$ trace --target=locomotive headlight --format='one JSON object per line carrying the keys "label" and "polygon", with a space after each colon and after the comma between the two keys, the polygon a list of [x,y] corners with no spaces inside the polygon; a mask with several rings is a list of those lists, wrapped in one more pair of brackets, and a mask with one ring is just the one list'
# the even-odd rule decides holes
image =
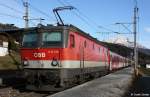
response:
{"label": "locomotive headlight", "polygon": [[26,61],[22,62],[26,65],[28,62]]}
{"label": "locomotive headlight", "polygon": [[29,65],[27,60],[26,60],[24,61],[23,62],[24,67],[25,66]]}
{"label": "locomotive headlight", "polygon": [[58,65],[58,61],[57,60],[53,60],[51,64],[53,66],[57,66]]}

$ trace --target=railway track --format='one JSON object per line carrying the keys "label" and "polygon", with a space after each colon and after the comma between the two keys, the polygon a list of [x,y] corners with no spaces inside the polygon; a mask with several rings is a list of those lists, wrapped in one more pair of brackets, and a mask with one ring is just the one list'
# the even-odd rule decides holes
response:
{"label": "railway track", "polygon": [[26,80],[21,77],[22,71],[16,70],[0,70],[0,79],[2,79],[2,83],[0,85],[0,97],[43,97],[53,94],[51,93],[39,93],[31,91],[29,91],[25,90],[25,84]]}
{"label": "railway track", "polygon": [[6,87],[4,88],[0,88],[0,97],[44,97],[48,95],[49,94],[45,94],[33,92],[21,92],[18,90],[11,87]]}

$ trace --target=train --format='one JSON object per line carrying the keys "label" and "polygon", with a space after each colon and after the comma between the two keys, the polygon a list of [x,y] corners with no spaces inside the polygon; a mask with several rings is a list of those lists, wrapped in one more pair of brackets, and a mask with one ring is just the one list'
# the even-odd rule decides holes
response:
{"label": "train", "polygon": [[24,75],[27,81],[26,86],[27,89],[38,91],[59,91],[73,86],[84,82],[91,79],[96,78],[109,73],[110,72],[114,70],[117,70],[121,68],[129,66],[129,59],[109,50],[110,49],[98,40],[87,33],[86,33],[80,29],[72,25],[59,25],[55,26],[53,25],[49,25],[45,26],[41,25],[39,26],[26,29],[24,32],[21,49],[20,51],[21,55],[21,60],[23,65],[24,71]]}

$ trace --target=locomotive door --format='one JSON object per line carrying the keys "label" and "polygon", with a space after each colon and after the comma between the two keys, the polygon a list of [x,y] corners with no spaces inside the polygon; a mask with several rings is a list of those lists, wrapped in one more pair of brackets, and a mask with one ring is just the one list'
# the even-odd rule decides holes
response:
{"label": "locomotive door", "polygon": [[80,77],[85,78],[83,77],[84,73],[84,64],[85,66],[84,59],[84,47],[82,43],[83,42],[80,42],[79,51],[80,49],[79,53],[80,52],[79,56],[80,54],[80,72],[82,76]]}

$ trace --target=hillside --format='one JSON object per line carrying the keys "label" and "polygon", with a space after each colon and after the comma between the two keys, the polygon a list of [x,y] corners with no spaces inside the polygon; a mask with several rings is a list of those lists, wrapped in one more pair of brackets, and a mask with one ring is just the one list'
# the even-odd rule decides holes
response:
{"label": "hillside", "polygon": [[0,57],[0,70],[3,70],[6,69],[4,70],[9,69],[15,69],[19,68],[20,64],[21,64],[20,57],[19,53],[17,53],[13,51],[11,54],[12,55],[7,55],[3,57]]}

